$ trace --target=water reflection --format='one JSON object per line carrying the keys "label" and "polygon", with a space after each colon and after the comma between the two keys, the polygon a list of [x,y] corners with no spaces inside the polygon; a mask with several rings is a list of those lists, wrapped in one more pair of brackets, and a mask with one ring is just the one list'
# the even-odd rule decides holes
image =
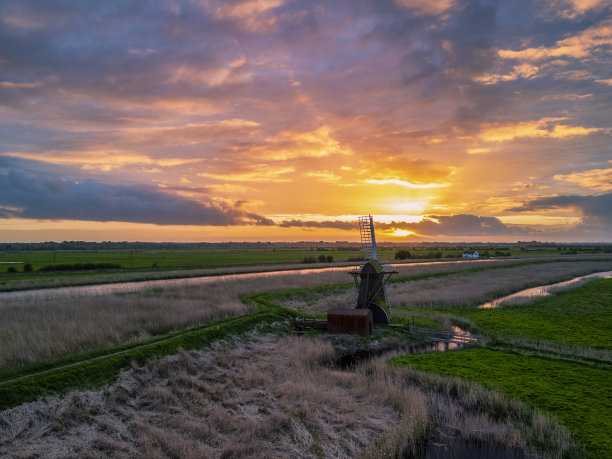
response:
{"label": "water reflection", "polygon": [[453,326],[451,330],[445,330],[429,329],[411,326],[410,330],[420,333],[424,335],[424,343],[410,348],[409,353],[440,352],[457,349],[469,344],[477,344],[481,338],[457,326]]}
{"label": "water reflection", "polygon": [[[70,296],[80,296],[101,295],[115,293],[131,293],[156,288],[167,288],[210,284],[221,281],[252,279],[292,275],[305,275],[330,272],[349,272],[355,270],[355,265],[348,266],[289,270],[265,271],[248,273],[213,275],[197,277],[126,282],[51,288],[6,292],[0,292],[0,300],[21,299],[37,299],[41,298],[48,299]],[[450,261],[424,262],[393,264],[389,265],[395,268],[460,263],[456,260]],[[485,263],[494,260],[470,260],[469,263]]]}
{"label": "water reflection", "polygon": [[527,303],[536,298],[550,295],[550,294],[577,287],[591,280],[612,278],[612,271],[607,271],[587,275],[574,278],[570,280],[553,284],[531,288],[517,292],[513,294],[502,297],[478,306],[478,308],[496,308],[505,305],[515,305]]}

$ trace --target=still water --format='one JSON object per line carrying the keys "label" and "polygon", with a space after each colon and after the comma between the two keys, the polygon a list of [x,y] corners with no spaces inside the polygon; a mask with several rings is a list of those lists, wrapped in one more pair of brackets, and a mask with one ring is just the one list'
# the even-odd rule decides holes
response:
{"label": "still water", "polygon": [[553,284],[526,289],[494,300],[480,305],[479,308],[496,308],[502,305],[512,305],[523,304],[531,301],[536,298],[550,295],[550,294],[577,287],[591,280],[612,278],[612,271],[607,271],[587,275],[574,278],[570,280]]}
{"label": "still water", "polygon": [[[9,292],[0,292],[0,301],[16,299],[50,299],[71,296],[85,296],[118,293],[128,293],[157,288],[168,288],[180,286],[190,286],[208,284],[224,281],[264,278],[292,275],[305,275],[329,272],[351,272],[356,266],[343,267],[337,267],[291,270],[271,271],[261,272],[204,276],[200,277],[127,282],[40,289]],[[439,262],[429,262],[396,264],[388,265],[393,268],[462,263],[455,261],[441,261]],[[469,263],[486,263],[492,260],[470,260]]]}

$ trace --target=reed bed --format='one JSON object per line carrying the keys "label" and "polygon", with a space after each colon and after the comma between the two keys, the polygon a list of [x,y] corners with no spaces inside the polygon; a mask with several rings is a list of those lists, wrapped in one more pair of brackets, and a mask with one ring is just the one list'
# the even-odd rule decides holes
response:
{"label": "reed bed", "polygon": [[492,300],[527,288],[564,281],[579,276],[612,269],[612,262],[602,262],[551,263],[512,267],[506,269],[485,271],[473,273],[451,275],[436,279],[426,279],[389,286],[388,293],[393,304],[399,306],[438,307],[465,307],[476,306]]}
{"label": "reed bed", "polygon": [[[208,269],[161,269],[157,271],[130,271],[126,270],[112,273],[59,273],[52,276],[47,274],[34,277],[30,274],[28,278],[6,280],[0,283],[0,292],[16,291],[36,289],[48,289],[72,286],[91,285],[159,280],[192,278],[206,276],[216,276],[230,274],[253,273],[271,271],[289,271],[300,269],[294,264],[256,265]],[[312,264],[308,268],[322,268],[329,267],[329,264]]]}
{"label": "reed bed", "polygon": [[[433,440],[442,441],[436,434],[437,428],[451,429],[466,445],[485,441],[489,452],[510,450],[523,458],[537,442],[526,433],[540,428],[537,438],[549,436],[560,442],[553,451],[562,452],[568,436],[557,424],[495,394],[495,404],[483,403],[494,396],[483,389],[456,382],[460,390],[445,390],[444,381],[429,387],[388,366],[384,358],[352,371],[340,371],[328,365],[335,352],[329,343],[294,337],[250,335],[246,341],[217,343],[213,349],[185,352],[159,359],[124,372],[115,383],[100,390],[74,392],[63,399],[51,397],[4,411],[0,415],[0,456],[89,457],[339,457],[415,457]],[[499,406],[519,407],[504,411]],[[515,419],[517,411],[525,415]],[[518,426],[524,421],[528,428]]]}
{"label": "reed bed", "polygon": [[[200,324],[213,319],[248,313],[251,309],[239,300],[242,295],[281,289],[291,289],[346,282],[348,292],[351,279],[346,271],[305,272],[301,273],[288,271],[269,275],[261,274],[257,277],[233,278],[218,277],[206,279],[207,283],[199,284],[197,279],[171,280],[160,280],[152,287],[136,292],[129,292],[130,284],[125,284],[126,293],[103,294],[93,294],[86,289],[81,290],[77,287],[64,290],[53,289],[1,295],[0,313],[3,319],[0,323],[0,370],[73,353],[129,342],[143,340],[155,335]],[[442,272],[446,270],[470,269],[474,267],[474,263],[453,262],[449,263],[422,264],[399,267],[400,275],[411,275]],[[495,260],[496,265],[509,260]]]}
{"label": "reed bed", "polygon": [[[579,261],[571,263],[565,262],[554,262],[486,270],[478,272],[461,273],[406,282],[389,284],[386,289],[388,300],[392,306],[436,308],[445,307],[473,307],[503,296],[528,288],[567,280],[578,276],[612,269],[612,261]],[[304,297],[289,298],[282,302],[283,305],[314,315],[325,313],[331,309],[349,307],[355,303],[355,289],[346,290],[329,294],[321,293]],[[396,314],[401,314],[400,310],[395,310]]]}
{"label": "reed bed", "polygon": [[8,368],[64,355],[127,342],[143,340],[155,335],[200,324],[213,319],[248,313],[252,307],[241,302],[240,295],[262,292],[282,288],[296,288],[322,284],[331,281],[346,280],[346,273],[333,273],[290,274],[292,273],[257,278],[231,279],[217,278],[215,282],[199,285],[175,285],[170,281],[158,285],[154,288],[137,292],[94,295],[76,293],[58,296],[55,290],[34,292],[26,296],[13,298],[0,304],[0,313],[3,319],[0,323],[0,369]]}
{"label": "reed bed", "polygon": [[[333,267],[350,269],[355,263],[342,262],[333,264],[323,263],[317,263],[306,265],[301,265],[296,263],[237,266],[221,268],[191,269],[161,269],[153,271],[126,270],[109,273],[59,273],[54,275],[30,273],[24,279],[19,274],[13,279],[5,279],[0,282],[0,292],[16,291],[36,289],[48,289],[72,286],[91,285],[172,279],[182,279],[231,274],[252,273],[275,271],[298,271],[304,269],[313,270]],[[402,275],[435,272],[440,272],[445,270],[466,269],[483,265],[487,266],[506,265],[535,261],[548,261],[554,259],[570,260],[568,256],[562,257],[536,257],[509,259],[488,259],[472,261],[417,262],[397,265]],[[599,258],[603,255],[589,255],[589,258]]]}

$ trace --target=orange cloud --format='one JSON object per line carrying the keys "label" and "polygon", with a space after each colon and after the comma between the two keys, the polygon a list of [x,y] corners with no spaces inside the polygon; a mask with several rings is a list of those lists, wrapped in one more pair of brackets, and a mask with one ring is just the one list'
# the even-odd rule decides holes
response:
{"label": "orange cloud", "polygon": [[580,185],[581,187],[588,188],[600,191],[612,191],[612,168],[606,169],[595,169],[587,171],[563,175],[561,174],[553,176],[555,180],[559,180],[566,181]]}
{"label": "orange cloud", "polygon": [[522,78],[529,79],[535,77],[539,71],[539,67],[526,63],[515,65],[512,72],[508,74],[488,74],[475,78],[475,81],[488,85],[491,84],[495,84],[501,81],[513,81]]}
{"label": "orange cloud", "polygon": [[291,179],[282,176],[295,171],[295,168],[291,167],[273,167],[267,164],[255,164],[250,167],[248,172],[241,172],[225,174],[205,173],[197,173],[199,177],[211,178],[217,180],[227,182],[287,182]]}
{"label": "orange cloud", "polygon": [[404,8],[411,9],[423,15],[439,15],[445,12],[455,5],[456,1],[454,0],[430,0],[425,2],[420,0],[396,0],[395,3]]}
{"label": "orange cloud", "polygon": [[44,85],[40,82],[22,82],[18,83],[7,81],[1,81],[0,83],[0,87],[11,88],[28,89],[41,87]]}
{"label": "orange cloud", "polygon": [[576,35],[559,41],[553,47],[546,47],[528,48],[519,51],[509,50],[499,50],[498,55],[504,59],[514,59],[532,62],[550,58],[569,57],[578,59],[588,57],[595,48],[612,45],[612,21],[608,20],[601,25],[591,27]]}
{"label": "orange cloud", "polygon": [[565,0],[565,4],[570,4],[565,8],[561,7],[559,10],[559,15],[567,18],[571,19],[583,14],[588,11],[605,5],[608,3],[608,0]]}
{"label": "orange cloud", "polygon": [[471,155],[482,154],[490,153],[491,149],[489,148],[470,148],[466,151]]}
{"label": "orange cloud", "polygon": [[485,124],[479,135],[480,140],[491,142],[504,142],[513,140],[517,138],[548,138],[561,139],[570,137],[587,135],[604,130],[600,128],[588,128],[580,126],[570,126],[562,124],[553,124],[568,118],[542,118],[539,120],[532,120],[515,123],[493,123]]}
{"label": "orange cloud", "polygon": [[64,152],[45,155],[30,153],[13,152],[3,153],[3,155],[25,159],[39,161],[49,164],[78,165],[82,165],[82,170],[90,170],[109,171],[123,166],[139,164],[146,165],[169,166],[176,166],[200,162],[200,158],[173,158],[153,159],[143,154],[118,151],[106,151],[92,150],[90,151]]}
{"label": "orange cloud", "polygon": [[404,187],[418,189],[439,188],[448,186],[448,184],[433,183],[425,184],[418,184],[398,179],[367,179],[365,183],[385,185],[391,184]]}
{"label": "orange cloud", "polygon": [[343,145],[332,137],[331,131],[329,127],[325,125],[315,130],[306,132],[283,131],[275,135],[265,138],[264,144],[252,148],[246,153],[270,160],[284,160],[305,157],[309,157],[320,158],[332,155],[352,155],[353,151],[350,147]]}
{"label": "orange cloud", "polygon": [[232,19],[238,22],[242,28],[251,32],[261,33],[270,31],[274,29],[276,25],[276,17],[272,14],[272,10],[282,5],[284,0],[248,0],[240,2],[227,2],[221,1],[214,10],[214,16],[218,19]]}

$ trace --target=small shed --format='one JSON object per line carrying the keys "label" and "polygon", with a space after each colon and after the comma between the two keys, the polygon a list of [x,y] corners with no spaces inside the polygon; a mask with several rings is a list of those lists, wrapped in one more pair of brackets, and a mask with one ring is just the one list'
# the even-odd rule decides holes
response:
{"label": "small shed", "polygon": [[479,255],[477,251],[475,250],[465,250],[462,255],[463,258],[471,259],[475,259],[479,258]]}
{"label": "small shed", "polygon": [[355,334],[368,335],[372,334],[373,320],[372,310],[368,309],[334,309],[327,312],[327,326],[328,332],[335,333],[346,333]]}

